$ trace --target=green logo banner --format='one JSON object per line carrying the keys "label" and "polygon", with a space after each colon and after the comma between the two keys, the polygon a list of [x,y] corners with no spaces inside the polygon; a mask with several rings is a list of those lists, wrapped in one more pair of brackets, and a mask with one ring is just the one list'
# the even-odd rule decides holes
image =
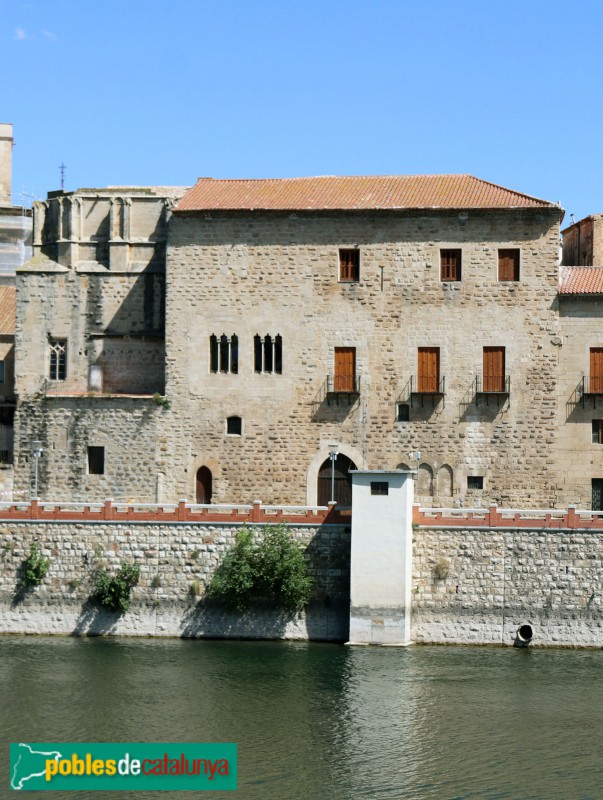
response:
{"label": "green logo banner", "polygon": [[231,743],[10,743],[10,790],[36,791],[43,790],[66,791],[181,790],[193,791],[206,790],[235,790],[237,786],[237,744]]}

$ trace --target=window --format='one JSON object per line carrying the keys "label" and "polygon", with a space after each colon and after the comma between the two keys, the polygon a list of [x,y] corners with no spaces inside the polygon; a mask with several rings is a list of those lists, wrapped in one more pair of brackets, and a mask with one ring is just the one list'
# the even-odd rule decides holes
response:
{"label": "window", "polygon": [[396,421],[401,422],[410,422],[410,408],[409,404],[405,403],[398,403],[397,408]]}
{"label": "window", "polygon": [[448,282],[461,281],[461,272],[462,250],[458,249],[442,249],[440,252],[441,278],[441,282]]}
{"label": "window", "polygon": [[88,474],[104,475],[104,447],[98,446],[89,446],[87,450],[88,454]]}
{"label": "window", "polygon": [[387,481],[380,481],[376,482],[372,481],[370,483],[371,495],[388,495],[388,491],[389,485]]}
{"label": "window", "polygon": [[254,368],[256,373],[269,373],[282,374],[282,337],[278,335],[274,337],[267,335],[264,337],[257,335],[254,338]]}
{"label": "window", "polygon": [[227,419],[227,434],[241,436],[242,434],[242,418],[238,416],[232,416]]}
{"label": "window", "polygon": [[440,377],[439,373],[440,365],[440,349],[433,347],[423,347],[418,349],[418,393],[435,394],[439,392]]}
{"label": "window", "polygon": [[505,347],[483,347],[483,393],[504,393],[505,389]]}
{"label": "window", "polygon": [[507,281],[519,281],[520,257],[520,253],[519,249],[498,249],[498,279],[500,282]]}
{"label": "window", "polygon": [[4,360],[0,360],[0,383],[4,383],[5,381],[5,364]]}
{"label": "window", "polygon": [[229,337],[223,334],[219,338],[215,335],[210,336],[210,371],[213,373],[227,373],[238,374],[238,337],[235,335]]}
{"label": "window", "polygon": [[49,342],[49,376],[50,380],[66,380],[67,340],[57,340],[51,339]]}
{"label": "window", "polygon": [[603,479],[592,479],[592,511],[603,511]]}
{"label": "window", "polygon": [[359,282],[359,261],[360,251],[357,249],[339,249],[339,280],[342,282]]}
{"label": "window", "polygon": [[603,444],[603,419],[592,419],[592,443],[597,444]]}
{"label": "window", "polygon": [[467,488],[470,490],[483,490],[483,476],[467,476]]}

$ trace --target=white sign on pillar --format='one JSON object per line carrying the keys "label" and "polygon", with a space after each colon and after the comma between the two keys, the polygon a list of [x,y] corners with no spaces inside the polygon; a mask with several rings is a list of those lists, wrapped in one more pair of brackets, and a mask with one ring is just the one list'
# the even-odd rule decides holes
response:
{"label": "white sign on pillar", "polygon": [[411,580],[412,576],[412,534],[413,472],[404,470],[352,471],[352,512],[350,602],[350,623],[349,644],[410,645]]}

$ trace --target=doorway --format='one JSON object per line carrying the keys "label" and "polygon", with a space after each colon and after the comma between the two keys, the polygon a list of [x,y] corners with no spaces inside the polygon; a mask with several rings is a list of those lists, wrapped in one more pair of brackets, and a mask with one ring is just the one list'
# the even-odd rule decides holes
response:
{"label": "doorway", "polygon": [[212,499],[212,472],[205,466],[203,466],[198,469],[196,476],[196,504],[210,504]]}

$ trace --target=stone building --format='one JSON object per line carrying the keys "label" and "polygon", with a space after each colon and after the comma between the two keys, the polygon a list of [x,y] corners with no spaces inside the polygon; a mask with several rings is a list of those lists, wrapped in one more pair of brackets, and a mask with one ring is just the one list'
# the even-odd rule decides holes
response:
{"label": "stone building", "polygon": [[17,273],[16,384],[19,401],[15,432],[17,456],[14,470],[17,489],[26,493],[30,487],[32,441],[41,440],[44,451],[39,463],[41,496],[57,498],[94,499],[108,496],[154,501],[157,496],[156,446],[161,433],[156,425],[162,408],[154,401],[165,392],[165,258],[168,221],[172,206],[185,190],[174,187],[111,187],[107,189],[49,193],[47,201],[34,204],[34,257]]}
{"label": "stone building", "polygon": [[46,450],[40,461],[40,496],[52,499],[125,499],[173,501],[181,497],[209,502],[323,503],[330,499],[332,476],[338,500],[347,502],[348,468],[418,467],[417,496],[429,505],[488,504],[542,506],[572,501],[575,484],[563,483],[558,466],[560,325],[558,290],[560,206],[464,175],[442,176],[227,181],[202,179],[191,190],[137,189],[80,190],[71,194],[54,193],[35,207],[34,258],[17,275],[17,485],[25,491],[31,479],[31,441],[40,438]]}

